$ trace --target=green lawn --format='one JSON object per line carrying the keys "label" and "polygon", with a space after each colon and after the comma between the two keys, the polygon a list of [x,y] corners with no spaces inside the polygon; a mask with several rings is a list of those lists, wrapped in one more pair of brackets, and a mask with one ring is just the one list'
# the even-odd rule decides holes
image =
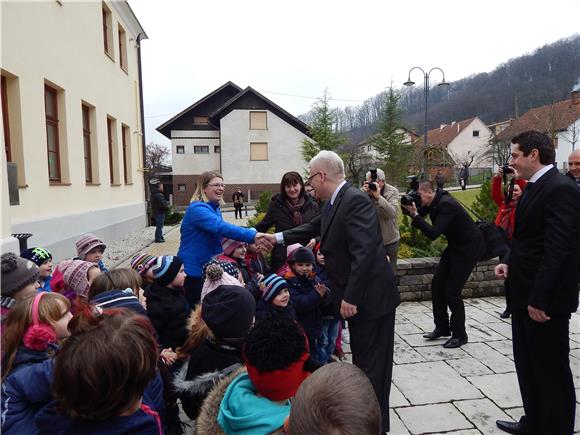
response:
{"label": "green lawn", "polygon": [[[450,192],[453,196],[470,208],[475,199],[475,197],[479,194],[480,188],[475,189],[469,189],[464,191],[460,190]],[[398,222],[400,226],[403,219],[403,214],[399,212],[398,217]]]}

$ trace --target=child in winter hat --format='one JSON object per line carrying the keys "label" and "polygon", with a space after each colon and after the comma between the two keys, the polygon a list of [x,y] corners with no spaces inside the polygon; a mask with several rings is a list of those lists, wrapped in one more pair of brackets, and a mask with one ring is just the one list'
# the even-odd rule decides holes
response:
{"label": "child in winter hat", "polygon": [[37,294],[39,273],[39,268],[32,261],[22,258],[11,252],[1,255],[1,280],[0,284],[1,304],[1,321],[3,322],[11,309],[16,303],[16,302]]}
{"label": "child in winter hat", "polygon": [[243,356],[247,371],[234,378],[227,388],[219,408],[217,422],[225,433],[272,433],[278,431],[283,425],[290,412],[290,398],[294,396],[303,380],[310,375],[305,366],[309,356],[307,339],[303,331],[296,322],[285,318],[270,318],[256,324],[246,338],[243,348]]}
{"label": "child in winter hat", "polygon": [[50,282],[52,275],[52,254],[46,249],[39,247],[32,247],[34,248],[29,248],[21,252],[20,256],[29,260],[36,264],[39,268],[39,273],[40,291],[51,291]]}
{"label": "child in winter hat", "polygon": [[87,233],[79,238],[76,243],[76,247],[78,256],[78,259],[94,263],[98,265],[99,269],[103,272],[108,270],[103,263],[102,259],[106,246],[104,242],[91,233]]}
{"label": "child in winter hat", "polygon": [[57,270],[62,277],[62,281],[53,279],[52,284],[53,290],[65,295],[71,302],[73,308],[73,312],[77,311],[79,304],[87,299],[89,288],[94,279],[102,273],[95,263],[79,260],[63,260],[57,266]]}
{"label": "child in winter hat", "polygon": [[256,310],[256,320],[260,320],[274,316],[280,316],[295,320],[296,315],[291,300],[288,285],[285,279],[274,274],[270,274],[261,280],[259,284],[262,292],[262,296],[257,305]]}
{"label": "child in winter hat", "polygon": [[239,276],[239,272],[235,265],[231,263],[218,261],[219,260],[212,260],[203,266],[203,273],[202,277],[204,281],[201,294],[201,301],[203,301],[206,295],[217,288],[222,285],[229,285],[240,286],[240,280],[235,277]]}
{"label": "child in winter hat", "polygon": [[141,277],[152,281],[154,277],[153,276],[152,267],[157,263],[158,257],[152,255],[146,254],[136,254],[132,259],[130,264],[132,269],[136,270]]}

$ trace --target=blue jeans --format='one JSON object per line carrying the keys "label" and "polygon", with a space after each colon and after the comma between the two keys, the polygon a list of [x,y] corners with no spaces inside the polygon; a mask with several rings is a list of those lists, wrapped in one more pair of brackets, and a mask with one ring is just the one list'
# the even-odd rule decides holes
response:
{"label": "blue jeans", "polygon": [[339,329],[340,319],[324,319],[323,321],[321,333],[317,342],[317,352],[315,358],[318,361],[322,363],[327,363],[330,357],[334,352]]}
{"label": "blue jeans", "polygon": [[156,226],[155,235],[155,241],[159,241],[164,240],[163,233],[163,229],[165,218],[165,213],[162,213],[154,215],[154,221]]}

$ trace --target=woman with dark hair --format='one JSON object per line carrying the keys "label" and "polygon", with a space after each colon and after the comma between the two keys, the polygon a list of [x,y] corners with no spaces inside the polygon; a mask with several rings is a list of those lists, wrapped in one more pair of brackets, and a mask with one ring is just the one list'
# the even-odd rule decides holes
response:
{"label": "woman with dark hair", "polygon": [[[276,232],[281,232],[301,225],[309,222],[316,216],[320,214],[319,206],[313,198],[305,192],[304,182],[299,173],[292,171],[284,174],[280,184],[280,193],[273,196],[266,214],[263,220],[255,227],[258,232],[266,232],[270,227],[274,226]],[[271,264],[271,270],[276,271],[279,267],[283,265],[286,259],[286,247],[282,245],[277,245],[272,249]],[[307,245],[312,248],[316,244],[313,238]]]}
{"label": "woman with dark hair", "polygon": [[177,254],[184,264],[186,276],[184,286],[186,297],[191,308],[200,301],[201,291],[203,286],[202,271],[202,266],[215,256],[223,252],[222,245],[222,238],[227,238],[247,243],[254,243],[257,233],[255,229],[238,227],[223,220],[220,207],[225,189],[223,177],[218,172],[206,171],[199,177],[194,195],[190,204],[187,209],[180,228],[180,246]]}

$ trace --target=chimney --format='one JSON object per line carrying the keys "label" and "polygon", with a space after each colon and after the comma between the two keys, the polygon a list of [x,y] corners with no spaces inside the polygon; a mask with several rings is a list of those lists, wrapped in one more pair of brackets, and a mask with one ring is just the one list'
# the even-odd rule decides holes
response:
{"label": "chimney", "polygon": [[572,106],[579,103],[580,102],[579,99],[580,90],[576,89],[570,93],[571,97],[571,106]]}
{"label": "chimney", "polygon": [[440,131],[448,125],[445,124],[440,124]]}

